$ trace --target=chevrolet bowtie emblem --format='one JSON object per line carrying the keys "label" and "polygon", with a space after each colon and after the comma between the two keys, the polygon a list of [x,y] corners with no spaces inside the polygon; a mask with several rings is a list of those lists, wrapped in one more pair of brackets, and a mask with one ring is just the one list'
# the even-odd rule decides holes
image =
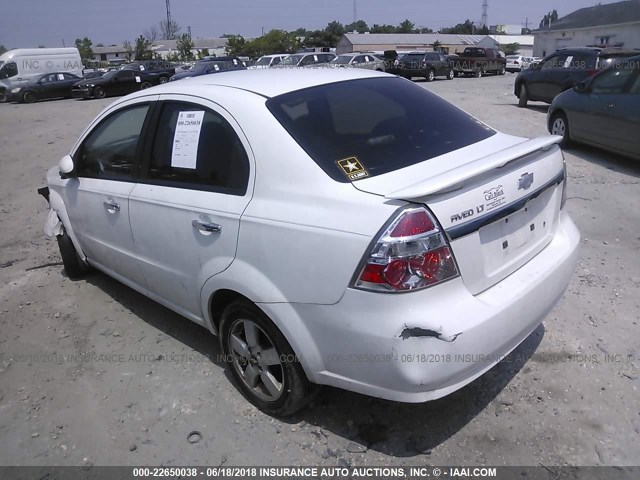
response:
{"label": "chevrolet bowtie emblem", "polygon": [[521,189],[526,190],[530,188],[533,183],[534,179],[534,174],[532,173],[524,173],[518,180],[518,189]]}

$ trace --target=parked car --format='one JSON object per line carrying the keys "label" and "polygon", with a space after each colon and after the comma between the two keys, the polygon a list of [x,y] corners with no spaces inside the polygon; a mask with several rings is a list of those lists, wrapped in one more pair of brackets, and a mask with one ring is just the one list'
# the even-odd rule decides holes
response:
{"label": "parked car", "polygon": [[514,94],[519,100],[518,105],[523,108],[531,101],[541,101],[550,104],[558,94],[570,89],[576,84],[585,80],[618,59],[638,55],[637,51],[614,49],[604,49],[587,47],[562,49],[546,57],[531,68],[523,71],[517,76],[514,86]]}
{"label": "parked car", "polygon": [[336,68],[347,68],[347,67],[381,71],[384,71],[384,61],[370,53],[347,53],[338,56],[329,62],[329,66]]}
{"label": "parked car", "polygon": [[78,48],[38,48],[36,49],[13,49],[0,54],[0,103],[7,101],[7,94],[13,89],[31,81],[33,77],[52,73],[65,72],[81,77],[83,68]]}
{"label": "parked car", "polygon": [[281,66],[294,67],[302,67],[325,66],[337,56],[332,53],[318,52],[320,53],[300,53],[288,55],[281,62]]}
{"label": "parked car", "polygon": [[[576,266],[580,236],[564,206],[566,178],[563,155],[555,135],[531,140],[499,133],[436,95],[407,80],[380,72],[355,69],[273,70],[233,72],[167,84],[120,99],[103,111],[47,176],[50,211],[46,230],[57,237],[66,273],[75,278],[93,266],[219,335],[224,359],[242,394],[269,414],[288,415],[305,405],[315,384],[325,384],[396,401],[421,402],[448,395],[481,376],[531,334],[564,293]],[[451,360],[422,363],[422,354]]]}
{"label": "parked car", "polygon": [[472,75],[478,78],[483,76],[486,73],[493,73],[497,75],[504,75],[506,72],[506,58],[495,48],[466,47],[462,53],[454,55],[448,57],[453,64],[454,71],[456,75]]}
{"label": "parked car", "polygon": [[454,78],[454,70],[453,65],[444,54],[437,52],[412,52],[399,57],[394,67],[386,70],[387,72],[399,75],[408,79],[415,77],[423,77],[428,81],[432,81],[438,76],[442,76],[450,80]]}
{"label": "parked car", "polygon": [[75,98],[82,98],[86,99],[95,98],[104,98],[108,96],[120,95],[124,95],[159,84],[159,79],[158,75],[148,74],[143,71],[123,70],[114,70],[106,73],[101,77],[89,79],[81,80],[75,83],[72,88],[72,96]]}
{"label": "parked car", "polygon": [[531,62],[530,57],[526,57],[521,55],[510,55],[506,57],[506,71],[512,73],[519,72],[525,69],[529,68]]}
{"label": "parked car", "polygon": [[72,86],[82,78],[67,72],[55,72],[32,77],[28,83],[22,84],[11,89],[7,97],[7,101],[29,103],[33,103],[39,100],[59,98],[71,98],[72,94]]}
{"label": "parked car", "polygon": [[289,54],[275,54],[273,55],[265,55],[261,57],[252,65],[247,68],[252,69],[261,69],[273,67],[280,65],[281,61]]}
{"label": "parked car", "polygon": [[161,84],[168,82],[171,77],[176,73],[175,68],[168,62],[160,60],[148,60],[144,61],[137,61],[133,63],[122,65],[121,70],[131,70],[137,72],[143,72],[149,75],[155,75],[158,77],[157,82]]}
{"label": "parked car", "polygon": [[227,56],[223,57],[219,57],[213,60],[205,60],[196,62],[191,69],[177,73],[170,78],[170,81],[174,81],[186,78],[232,70],[246,70],[247,68],[239,58],[232,56]]}
{"label": "parked car", "polygon": [[105,70],[97,70],[87,73],[86,72],[83,76],[84,79],[88,79],[99,78],[103,76],[106,72]]}
{"label": "parked car", "polygon": [[587,144],[640,160],[640,55],[623,60],[585,81],[578,83],[571,89],[555,97],[547,114],[547,122],[550,133],[562,136],[564,147],[573,141]]}

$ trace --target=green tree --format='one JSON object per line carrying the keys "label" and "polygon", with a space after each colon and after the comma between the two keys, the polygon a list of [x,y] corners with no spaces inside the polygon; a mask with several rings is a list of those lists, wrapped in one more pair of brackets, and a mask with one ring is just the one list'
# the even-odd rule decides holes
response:
{"label": "green tree", "polygon": [[397,33],[412,33],[414,32],[415,24],[406,18],[404,21],[400,23],[397,29]]}
{"label": "green tree", "polygon": [[244,56],[244,51],[247,41],[240,35],[230,35],[225,38],[228,38],[226,51],[229,55]]}
{"label": "green tree", "polygon": [[345,25],[344,30],[346,32],[351,32],[364,33],[369,31],[369,28],[367,24],[364,20],[359,20],[357,21],[347,25]]}
{"label": "green tree", "polygon": [[512,43],[500,45],[500,50],[502,50],[505,54],[506,55],[513,55],[517,53],[520,48],[520,44],[517,42],[513,42],[515,43]]}
{"label": "green tree", "polygon": [[142,34],[136,40],[134,48],[134,56],[135,60],[150,60],[152,57],[152,53],[150,49],[151,43],[150,41],[146,39]]}
{"label": "green tree", "polygon": [[206,57],[210,56],[210,52],[209,52],[208,48],[204,48],[200,50],[198,50],[197,56],[198,60],[204,59]]}
{"label": "green tree", "polygon": [[375,24],[370,28],[370,33],[396,33],[396,27],[392,25],[385,24],[381,25]]}
{"label": "green tree", "polygon": [[192,50],[194,49],[194,44],[188,34],[183,34],[178,37],[176,46],[179,56],[182,61],[190,61],[194,59],[194,55]]}
{"label": "green tree", "polygon": [[125,54],[127,61],[131,61],[133,57],[133,53],[134,51],[133,47],[129,41],[128,40],[123,43],[123,47],[125,51]]}
{"label": "green tree", "polygon": [[4,45],[0,45],[0,55],[6,52],[7,50],[7,49]]}
{"label": "green tree", "polygon": [[89,38],[85,36],[85,37],[81,39],[79,38],[75,40],[75,45],[78,50],[80,54],[81,60],[83,63],[89,60],[93,60],[94,56],[94,53],[92,49],[92,42]]}
{"label": "green tree", "polygon": [[335,20],[334,20],[327,25],[324,30],[334,36],[339,38],[344,34],[345,30],[344,26],[339,22]]}
{"label": "green tree", "polygon": [[441,42],[437,40],[433,43],[433,50],[438,52],[441,46]]}
{"label": "green tree", "polygon": [[540,23],[539,27],[540,29],[547,28],[549,27],[549,23],[553,24],[557,21],[559,17],[556,9],[555,9],[551,12],[550,12],[544,16]]}
{"label": "green tree", "polygon": [[468,18],[464,23],[460,23],[452,27],[445,28],[440,30],[440,33],[449,34],[475,34],[476,30],[474,24]]}

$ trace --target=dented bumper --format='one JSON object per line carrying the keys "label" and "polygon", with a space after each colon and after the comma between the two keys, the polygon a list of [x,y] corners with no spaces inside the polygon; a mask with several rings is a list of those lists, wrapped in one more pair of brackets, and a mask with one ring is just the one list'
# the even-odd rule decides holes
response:
{"label": "dented bumper", "polygon": [[[501,360],[531,334],[560,299],[568,285],[576,265],[579,245],[579,232],[567,214],[563,212],[553,239],[542,252],[514,273],[489,289],[477,295],[470,294],[461,277],[430,289],[402,294],[381,294],[348,289],[339,303],[332,305],[297,304],[290,310],[281,304],[261,305],[267,313],[287,321],[286,315],[296,314],[291,323],[302,322],[308,335],[297,334],[289,338],[295,350],[304,358],[303,365],[310,379],[316,383],[332,385],[365,394],[398,401],[419,402],[436,399],[452,393],[480,376]],[[312,341],[313,345],[305,345],[300,338]]]}

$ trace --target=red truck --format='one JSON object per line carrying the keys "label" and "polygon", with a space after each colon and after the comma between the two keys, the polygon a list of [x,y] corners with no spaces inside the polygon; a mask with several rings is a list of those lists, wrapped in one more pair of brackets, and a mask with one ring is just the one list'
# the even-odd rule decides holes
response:
{"label": "red truck", "polygon": [[467,47],[461,54],[448,56],[453,65],[454,72],[456,75],[467,75],[471,74],[478,78],[482,77],[486,73],[492,73],[503,76],[506,72],[506,58],[495,48]]}

